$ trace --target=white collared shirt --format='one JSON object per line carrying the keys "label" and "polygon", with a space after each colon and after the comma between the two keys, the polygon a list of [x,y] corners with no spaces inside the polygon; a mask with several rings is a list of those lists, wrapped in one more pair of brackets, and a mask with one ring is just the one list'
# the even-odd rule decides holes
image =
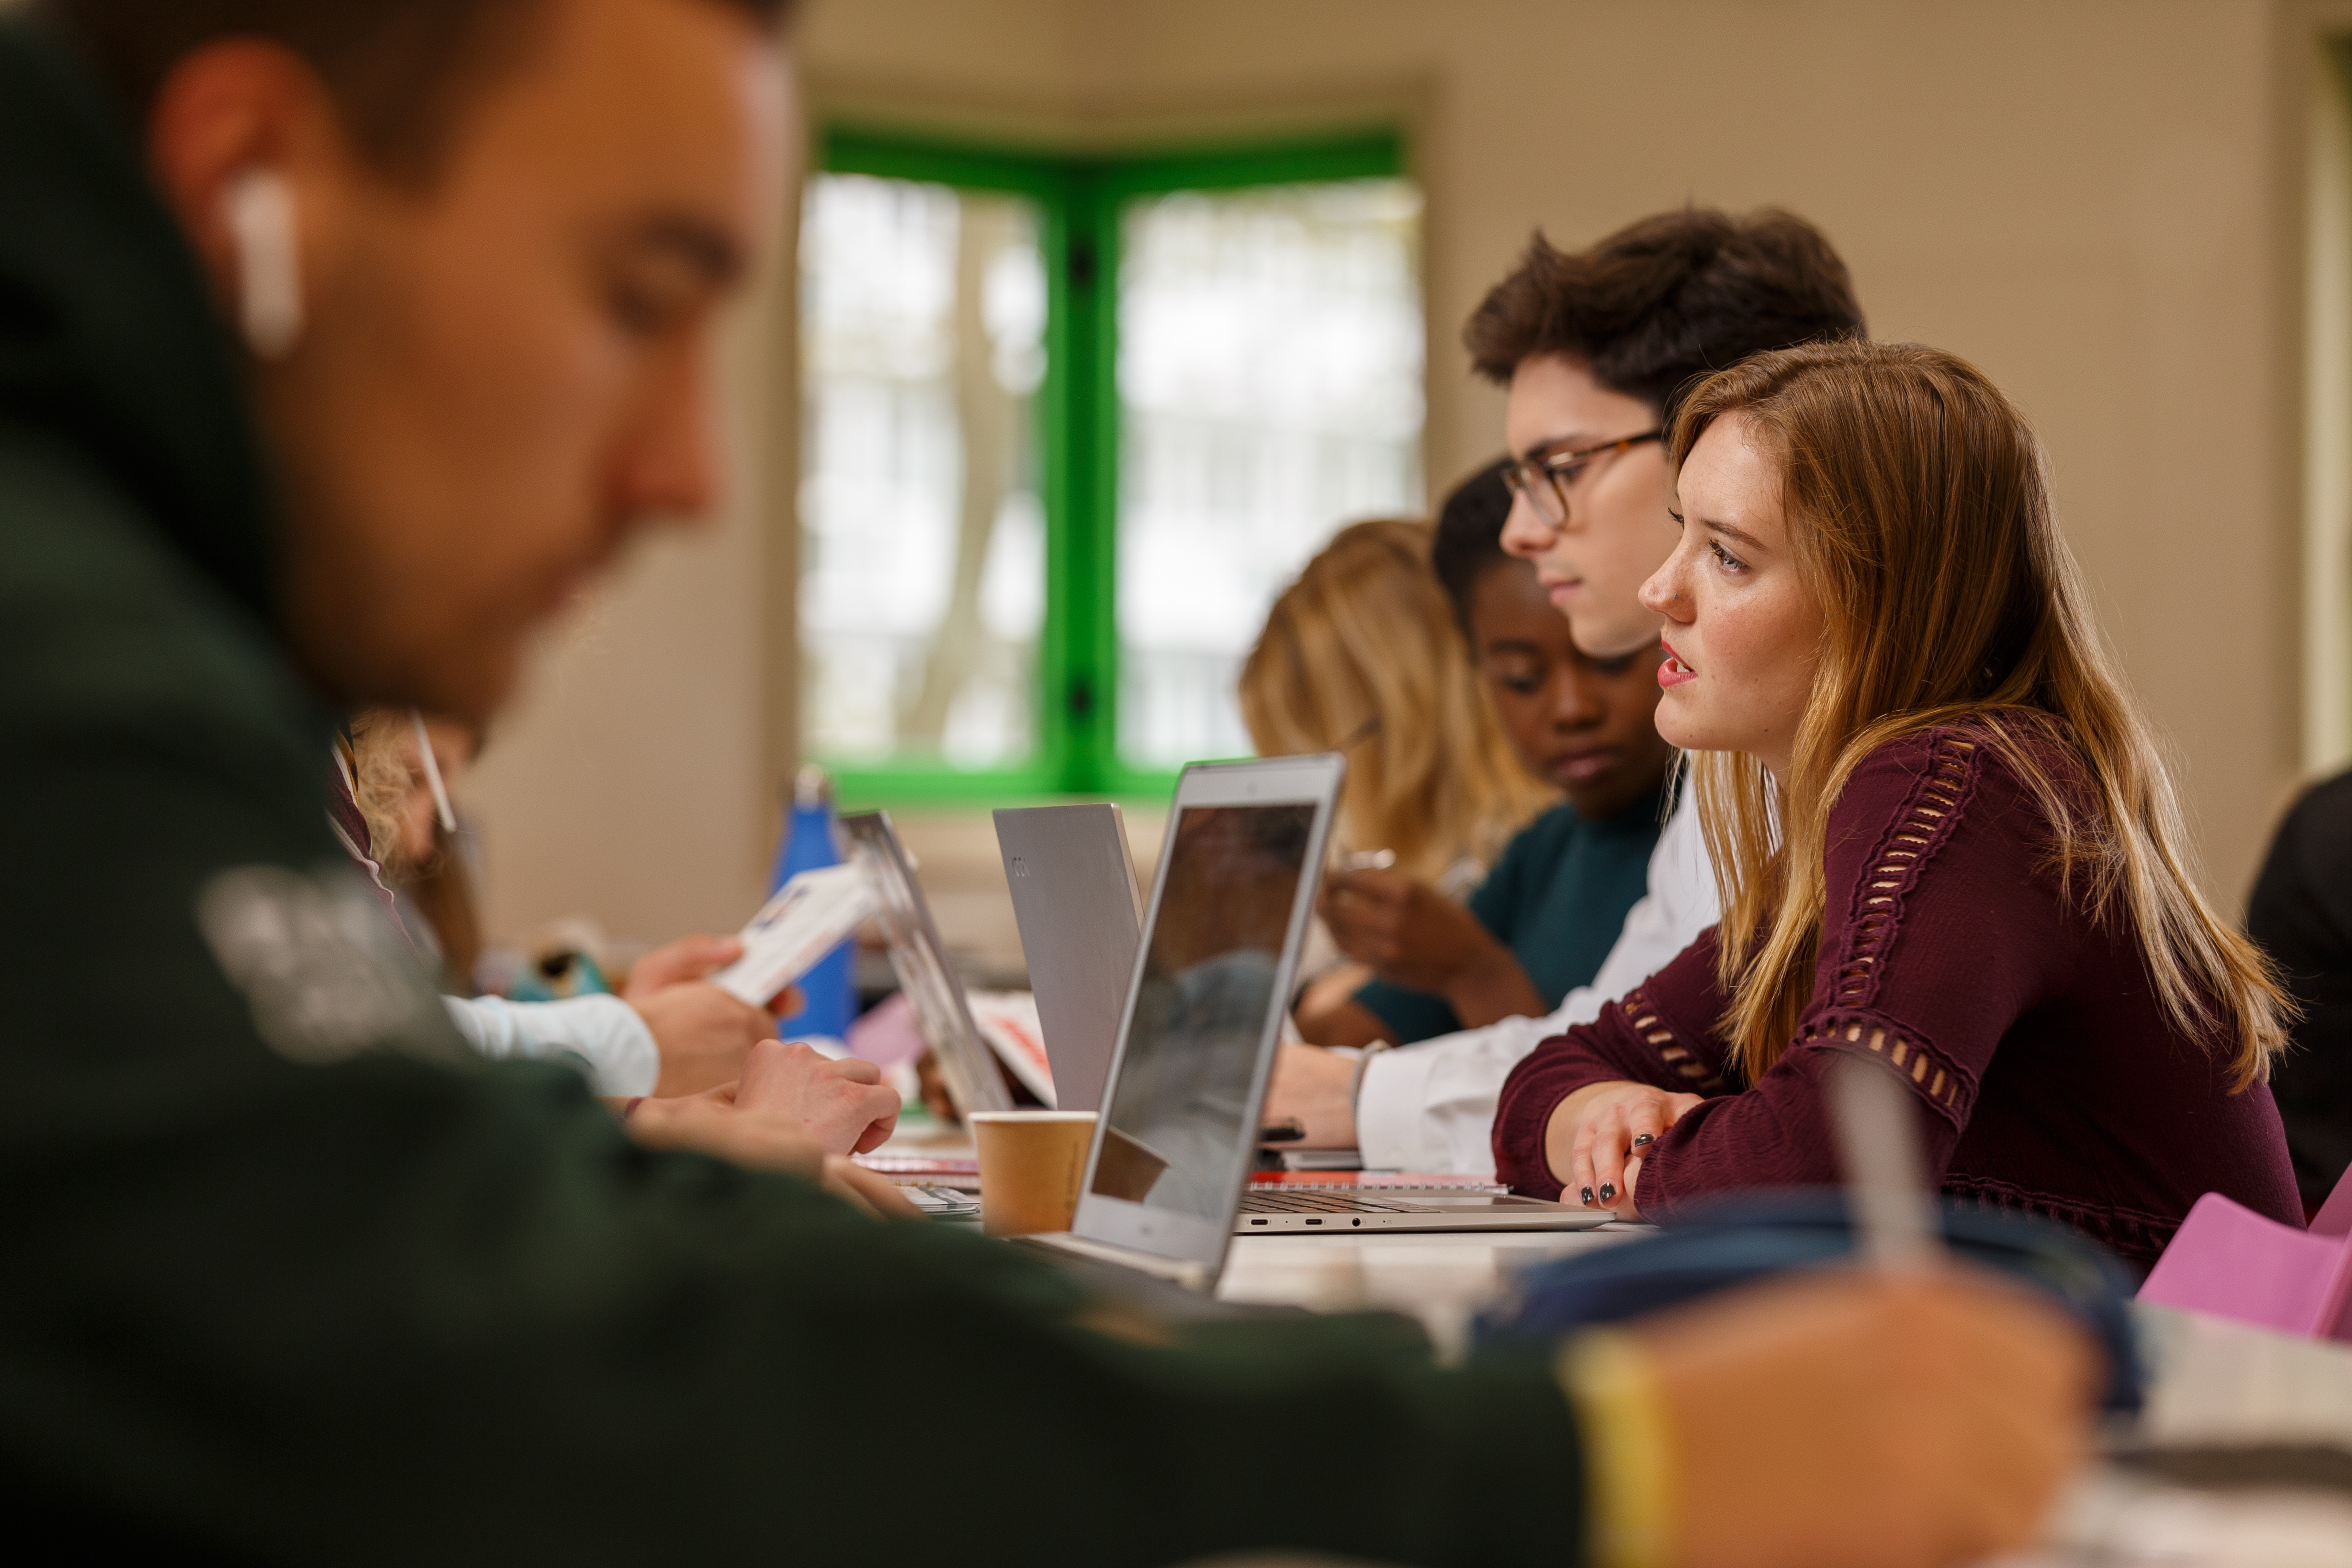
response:
{"label": "white collared shirt", "polygon": [[548,1002],[515,1003],[494,997],[443,998],[454,1024],[476,1051],[491,1058],[570,1059],[589,1076],[598,1095],[618,1099],[651,1095],[658,1079],[660,1060],[657,1044],[642,1017],[626,1002],[610,994],[594,994]]}
{"label": "white collared shirt", "polygon": [[1717,892],[1696,815],[1694,791],[1685,784],[1650,858],[1646,895],[1629,910],[1619,938],[1590,984],[1570,991],[1553,1013],[1544,1017],[1516,1017],[1381,1052],[1365,1067],[1356,1108],[1359,1142],[1366,1168],[1492,1174],[1494,1168],[1491,1137],[1500,1090],[1510,1070],[1543,1040],[1598,1017],[1603,1005],[1634,989],[1720,919]]}

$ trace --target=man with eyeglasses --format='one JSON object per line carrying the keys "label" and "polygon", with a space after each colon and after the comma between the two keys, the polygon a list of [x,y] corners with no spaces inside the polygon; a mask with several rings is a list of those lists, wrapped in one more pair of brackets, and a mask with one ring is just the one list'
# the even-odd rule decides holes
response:
{"label": "man with eyeglasses", "polygon": [[[1759,352],[1866,331],[1846,267],[1824,237],[1806,221],[1773,209],[1740,216],[1691,207],[1643,219],[1576,253],[1560,252],[1538,234],[1517,268],[1488,293],[1465,328],[1475,370],[1508,390],[1506,422],[1513,502],[1502,546],[1530,562],[1580,650],[1596,658],[1617,658],[1655,644],[1660,627],[1636,594],[1678,538],[1664,438],[1682,394],[1705,376]],[[1503,1079],[1541,1040],[1597,1016],[1602,1004],[1635,987],[1718,920],[1717,896],[1692,801],[1685,790],[1651,858],[1647,889],[1591,985],[1572,990],[1549,1016],[1516,1018],[1358,1058],[1298,1044],[1285,1047],[1266,1118],[1298,1120],[1314,1145],[1361,1148],[1367,1166],[1427,1171],[1492,1172],[1491,1127]]]}

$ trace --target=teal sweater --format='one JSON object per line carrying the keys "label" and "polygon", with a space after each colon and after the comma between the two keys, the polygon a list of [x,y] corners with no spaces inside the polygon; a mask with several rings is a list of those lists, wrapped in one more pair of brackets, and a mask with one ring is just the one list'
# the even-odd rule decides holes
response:
{"label": "teal sweater", "polygon": [[569,1070],[469,1061],[383,927],[352,918],[320,805],[330,717],[288,662],[276,608],[269,489],[231,343],[114,108],[53,38],[0,20],[0,1173],[10,1247],[0,1285],[0,1489],[17,1540],[69,1521],[92,1550],[109,1531],[239,1558],[365,1561],[1162,1563],[1251,1546],[1298,1548],[1411,1563],[1573,1562],[1582,1553],[1577,1437],[1565,1399],[1535,1357],[1441,1370],[1398,1319],[1265,1321],[1183,1330],[1155,1349],[1080,1327],[1087,1300],[1068,1276],[1007,1247],[924,1224],[873,1224],[800,1182],[633,1147]]}
{"label": "teal sweater", "polygon": [[[1549,1013],[1573,988],[1589,984],[1618,939],[1627,914],[1646,890],[1649,860],[1662,828],[1666,800],[1663,787],[1612,817],[1589,821],[1565,804],[1541,816],[1514,837],[1466,905],[1496,940],[1510,949]],[[1375,979],[1357,990],[1353,999],[1388,1025],[1397,1044],[1410,1044],[1460,1029],[1462,1025],[1444,997]]]}

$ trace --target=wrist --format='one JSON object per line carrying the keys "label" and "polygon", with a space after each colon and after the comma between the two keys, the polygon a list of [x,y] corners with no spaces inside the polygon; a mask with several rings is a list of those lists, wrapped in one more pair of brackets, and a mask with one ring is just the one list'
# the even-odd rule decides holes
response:
{"label": "wrist", "polygon": [[1452,978],[1439,989],[1465,1027],[1476,1027],[1509,1016],[1539,1016],[1548,1010],[1513,951],[1489,935],[1485,946],[1466,956],[1454,967]]}
{"label": "wrist", "polygon": [[1565,1187],[1573,1173],[1576,1141],[1585,1117],[1591,1111],[1595,1100],[1613,1089],[1630,1086],[1618,1080],[1603,1080],[1582,1084],[1561,1096],[1545,1120],[1542,1144],[1545,1164],[1550,1174]]}
{"label": "wrist", "polygon": [[1348,1086],[1345,1105],[1347,1144],[1355,1146],[1360,1141],[1358,1112],[1367,1071],[1379,1056],[1394,1048],[1394,1042],[1385,1039],[1376,1039],[1361,1047],[1353,1065]]}
{"label": "wrist", "polygon": [[1572,1174],[1575,1142],[1583,1106],[1590,1097],[1585,1090],[1580,1089],[1564,1097],[1556,1103],[1545,1120],[1541,1143],[1546,1169],[1554,1180],[1561,1184],[1564,1193]]}
{"label": "wrist", "polygon": [[1419,952],[1435,977],[1425,988],[1444,994],[1458,987],[1471,986],[1491,980],[1498,969],[1498,963],[1512,963],[1516,962],[1508,947],[1499,941],[1487,927],[1466,910],[1460,910],[1460,925],[1450,931],[1430,933],[1430,937],[1406,948],[1406,952]]}

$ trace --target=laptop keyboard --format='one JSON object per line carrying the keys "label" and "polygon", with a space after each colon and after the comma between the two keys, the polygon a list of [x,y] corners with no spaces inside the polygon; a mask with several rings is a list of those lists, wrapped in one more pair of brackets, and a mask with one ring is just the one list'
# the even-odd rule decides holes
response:
{"label": "laptop keyboard", "polygon": [[1312,1192],[1271,1192],[1252,1190],[1244,1194],[1240,1207],[1243,1214],[1283,1214],[1447,1213],[1433,1206],[1389,1198],[1377,1199]]}

